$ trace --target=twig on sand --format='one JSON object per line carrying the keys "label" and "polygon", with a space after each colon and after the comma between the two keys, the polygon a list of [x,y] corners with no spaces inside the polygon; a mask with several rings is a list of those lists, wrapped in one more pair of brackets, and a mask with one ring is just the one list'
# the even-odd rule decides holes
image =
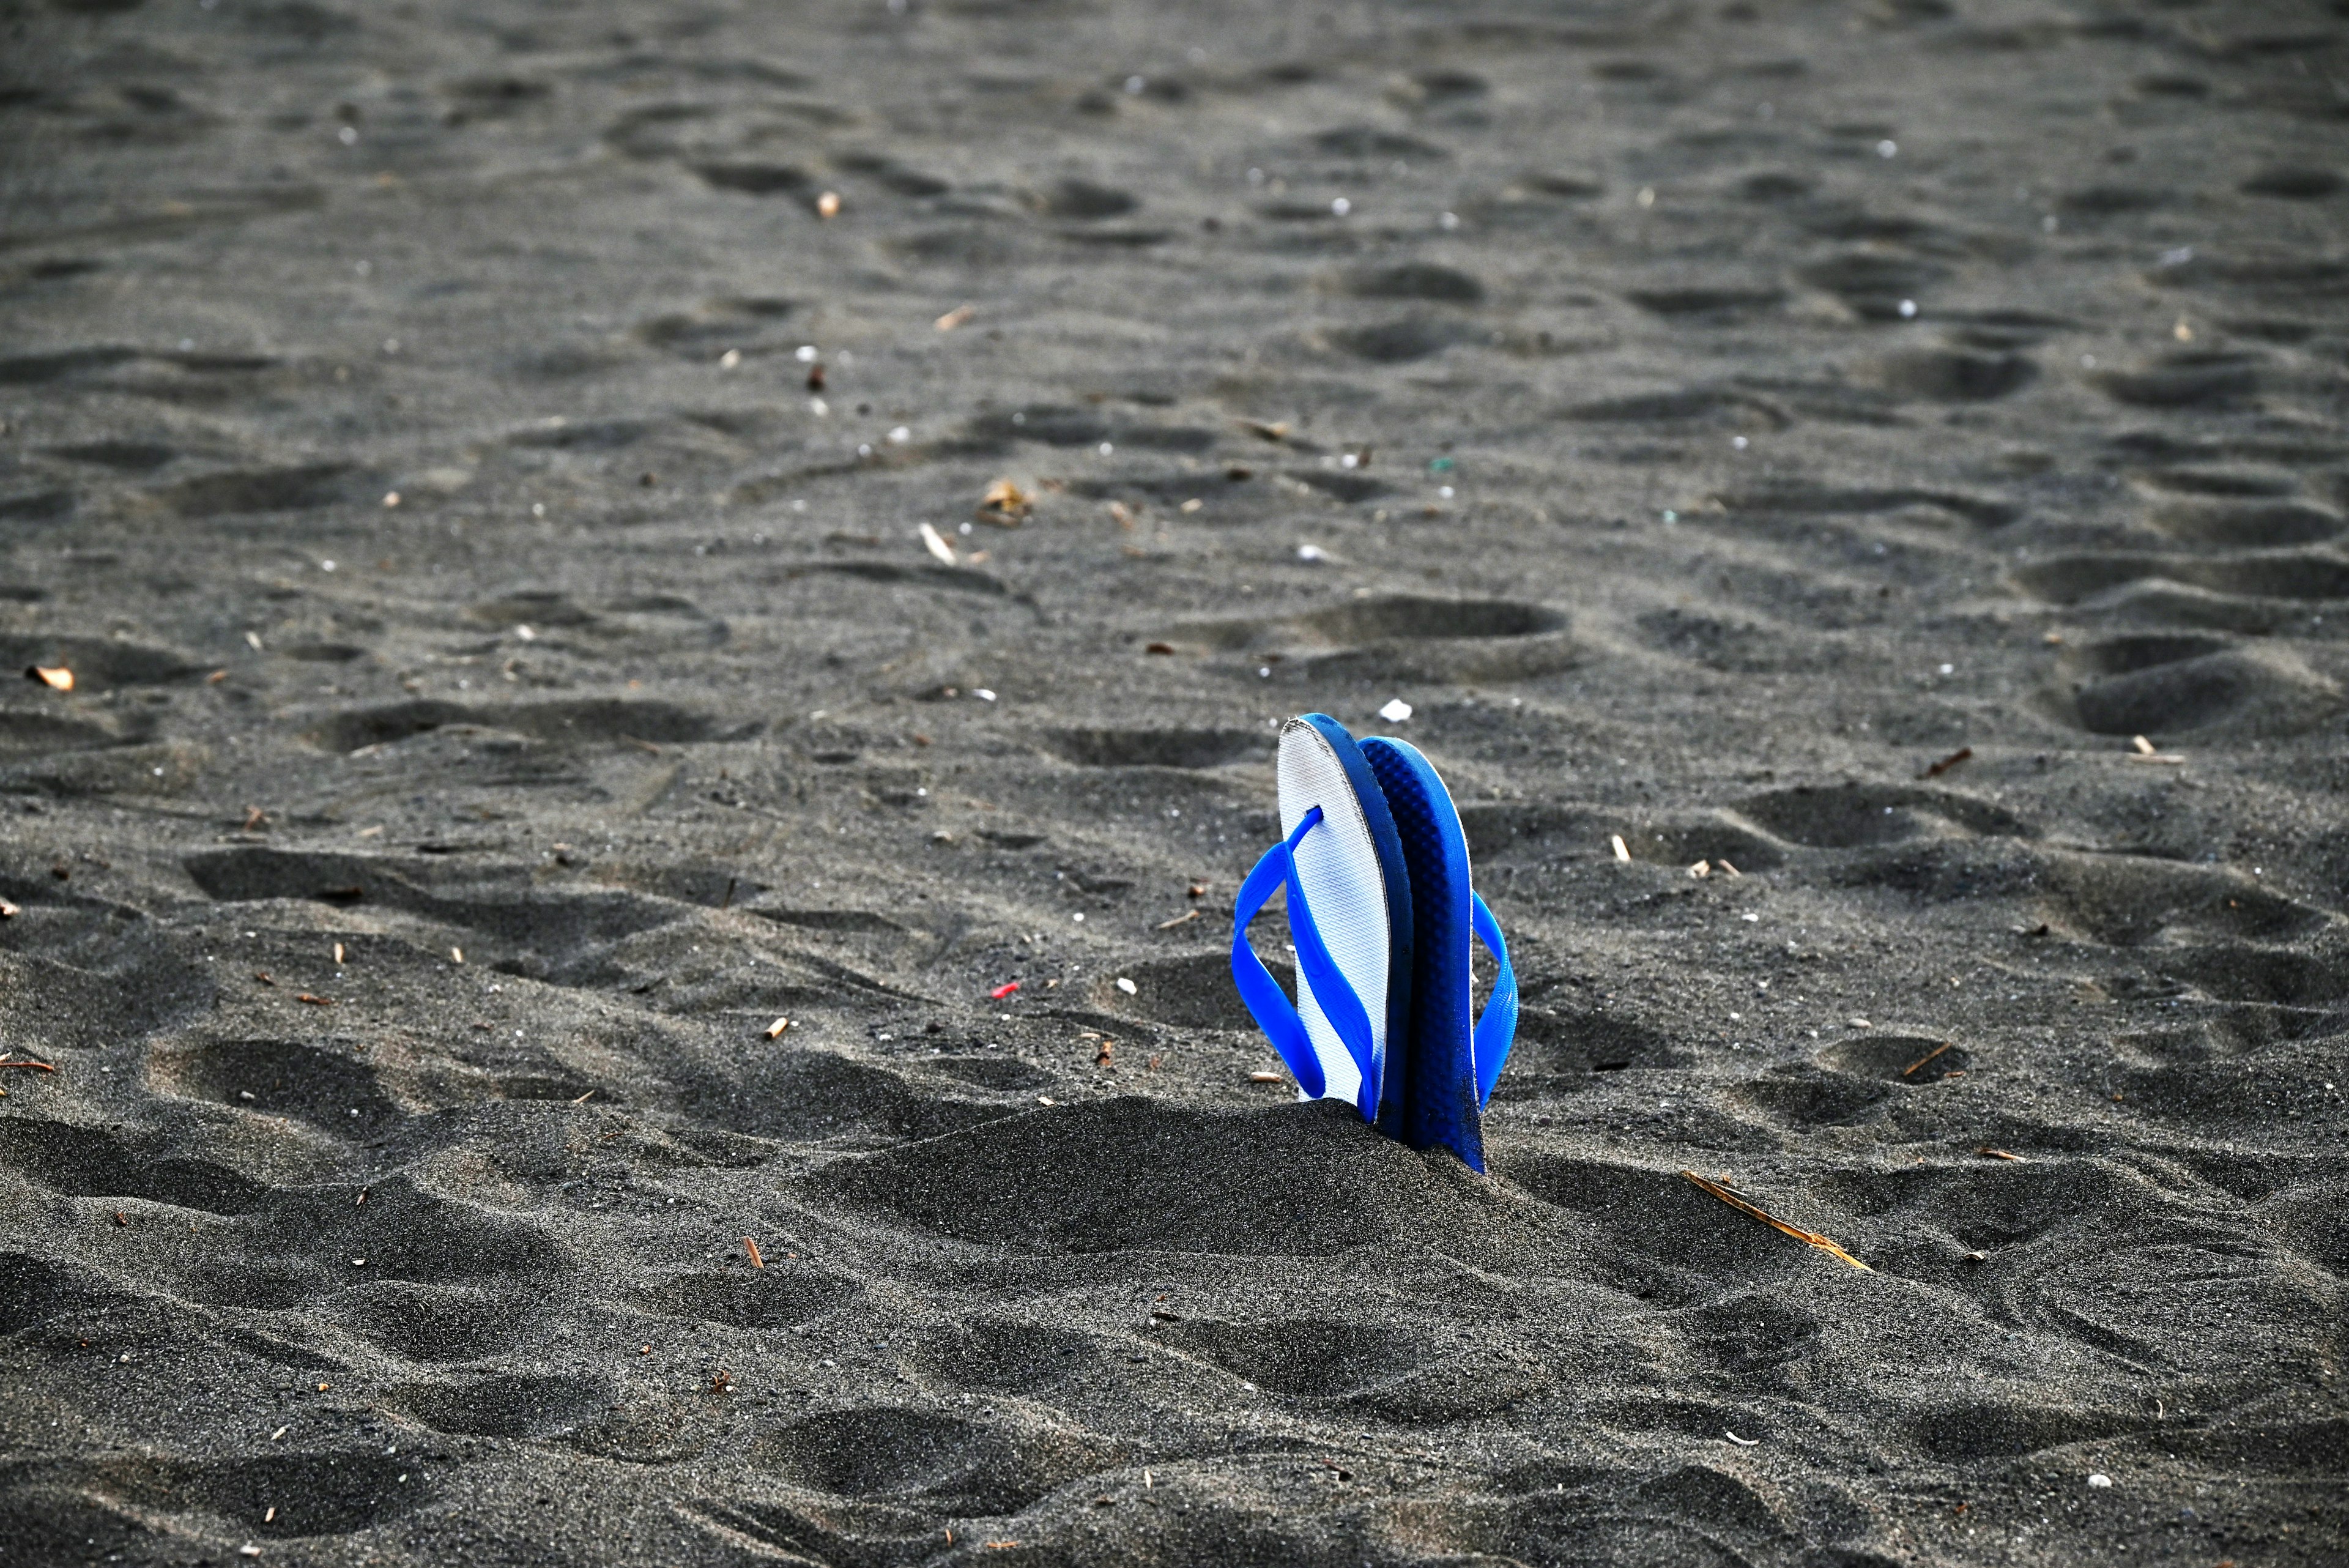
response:
{"label": "twig on sand", "polygon": [[1913,1075],[1920,1069],[1951,1049],[1951,1043],[1943,1043],[1924,1056],[1912,1063],[1903,1070],[1902,1076],[1906,1077]]}
{"label": "twig on sand", "polygon": [[592,1088],[582,1095],[572,1099],[569,1103],[574,1106],[583,1105],[596,1093],[596,1089]]}
{"label": "twig on sand", "polygon": [[13,1059],[4,1053],[0,1053],[0,1068],[31,1068],[53,1073],[57,1070],[53,1064],[32,1058]]}
{"label": "twig on sand", "polygon": [[762,1271],[766,1266],[760,1250],[754,1239],[747,1236],[742,1241],[753,1267]]}
{"label": "twig on sand", "polygon": [[1284,1074],[1271,1072],[1254,1072],[1249,1075],[1249,1081],[1253,1084],[1279,1084],[1286,1081]]}
{"label": "twig on sand", "polygon": [[2013,1162],[2028,1163],[2025,1158],[2001,1148],[1983,1147],[1977,1150],[1978,1154],[1984,1157]]}
{"label": "twig on sand", "polygon": [[1202,917],[1202,911],[1195,908],[1166,920],[1157,923],[1154,929],[1159,930],[1167,930]]}
{"label": "twig on sand", "polygon": [[1974,754],[1971,747],[1967,745],[1927,766],[1918,776],[1921,779],[1936,778],[1971,760]]}
{"label": "twig on sand", "polygon": [[1775,1218],[1726,1187],[1685,1169],[1680,1173],[1698,1188],[1744,1213],[1786,1235],[1824,1251],[1863,1272],[1875,1272],[1825,1236],[1806,1231]]}

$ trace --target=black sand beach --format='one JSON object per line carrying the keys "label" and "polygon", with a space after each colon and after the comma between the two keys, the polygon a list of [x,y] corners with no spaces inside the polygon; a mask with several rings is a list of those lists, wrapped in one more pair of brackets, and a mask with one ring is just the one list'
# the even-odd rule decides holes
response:
{"label": "black sand beach", "polygon": [[[0,21],[0,1563],[305,1563],[2320,1564],[2348,1555],[2349,1120],[2349,20],[2341,5],[2044,0],[1154,6],[1089,0],[362,5],[341,0],[8,0]],[[1488,1115],[1489,1180],[1291,1096],[1226,978],[1233,891],[1274,832],[1272,726],[1311,709],[1421,744],[1449,779],[1526,990],[1523,1033]],[[1741,1214],[1684,1170],[1840,1245],[1865,1271]]]}

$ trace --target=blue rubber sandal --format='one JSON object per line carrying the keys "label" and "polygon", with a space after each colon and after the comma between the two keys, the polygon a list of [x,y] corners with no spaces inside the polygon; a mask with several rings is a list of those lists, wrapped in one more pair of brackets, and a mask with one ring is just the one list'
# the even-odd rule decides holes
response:
{"label": "blue rubber sandal", "polygon": [[[1445,1147],[1475,1170],[1485,1170],[1480,1117],[1514,1041],[1517,1019],[1516,984],[1504,939],[1488,908],[1472,888],[1469,851],[1458,813],[1444,784],[1424,755],[1408,742],[1374,736],[1360,745],[1385,795],[1399,832],[1412,886],[1413,976],[1402,1137],[1413,1147]],[[1482,941],[1499,964],[1494,988],[1481,1016],[1473,1016],[1472,938]]]}
{"label": "blue rubber sandal", "polygon": [[[1322,714],[1292,719],[1281,731],[1277,767],[1283,841],[1262,857],[1240,888],[1230,963],[1240,995],[1309,1098],[1342,1097],[1391,1136],[1403,1137],[1407,1115],[1403,1052],[1411,1032],[1414,923],[1411,883],[1402,844],[1384,791],[1358,745],[1342,725]],[[1247,928],[1277,890],[1283,890],[1298,962],[1297,1004],[1293,1005],[1247,942]]]}

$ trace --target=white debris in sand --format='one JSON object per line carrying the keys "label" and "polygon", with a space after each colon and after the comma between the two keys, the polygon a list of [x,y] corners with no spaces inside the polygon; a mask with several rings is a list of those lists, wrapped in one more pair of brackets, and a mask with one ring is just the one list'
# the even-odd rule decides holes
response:
{"label": "white debris in sand", "polygon": [[1378,710],[1379,717],[1390,723],[1400,723],[1407,721],[1412,717],[1414,711],[1411,704],[1399,698],[1391,701]]}

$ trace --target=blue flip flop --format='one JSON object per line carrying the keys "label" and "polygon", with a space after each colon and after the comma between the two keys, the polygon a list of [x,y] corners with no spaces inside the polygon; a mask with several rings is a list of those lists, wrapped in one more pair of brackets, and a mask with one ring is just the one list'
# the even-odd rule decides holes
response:
{"label": "blue flip flop", "polygon": [[[1407,742],[1371,736],[1360,747],[1382,788],[1401,836],[1413,889],[1413,973],[1402,1138],[1413,1147],[1446,1147],[1474,1169],[1485,1169],[1480,1118],[1512,1046],[1517,1021],[1516,984],[1505,940],[1490,909],[1472,888],[1469,850],[1458,812],[1442,779],[1423,754]],[[1495,983],[1482,1015],[1473,1013],[1472,940],[1481,940],[1498,964]]]}
{"label": "blue flip flop", "polygon": [[[1309,713],[1283,727],[1278,769],[1283,843],[1266,853],[1242,886],[1236,912],[1231,968],[1242,998],[1298,1081],[1303,1096],[1346,1098],[1381,1130],[1416,1147],[1446,1147],[1474,1169],[1485,1169],[1480,1117],[1513,1043],[1517,1013],[1516,980],[1497,922],[1471,885],[1468,848],[1456,807],[1431,763],[1409,743],[1376,737],[1358,744],[1334,719]],[[1293,1006],[1247,943],[1247,928],[1277,890],[1284,889],[1298,960],[1298,1005]],[[1499,963],[1495,986],[1481,1017],[1473,1012],[1471,940],[1482,940]]]}
{"label": "blue flip flop", "polygon": [[[1236,915],[1230,965],[1241,996],[1294,1076],[1304,1096],[1344,1098],[1381,1128],[1401,1137],[1405,1120],[1403,1072],[1393,1070],[1410,1033],[1414,919],[1404,849],[1385,794],[1357,742],[1340,723],[1321,714],[1307,714],[1283,726],[1276,763],[1283,841],[1262,857],[1241,887]],[[1247,942],[1247,927],[1277,890],[1283,889],[1298,963],[1297,1002],[1294,1007]]]}

